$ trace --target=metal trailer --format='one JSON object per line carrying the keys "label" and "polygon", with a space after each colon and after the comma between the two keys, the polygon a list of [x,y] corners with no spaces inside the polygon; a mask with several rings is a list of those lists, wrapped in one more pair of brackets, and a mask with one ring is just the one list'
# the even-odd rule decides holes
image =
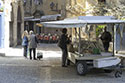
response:
{"label": "metal trailer", "polygon": [[[114,69],[116,71],[115,76],[116,77],[121,77],[122,72],[120,66],[121,59],[115,56],[115,47],[114,43],[116,30],[116,24],[120,24],[125,23],[125,21],[120,20],[116,20],[115,17],[111,16],[78,16],[80,17],[71,19],[66,19],[59,21],[43,22],[40,23],[45,27],[63,28],[73,28],[75,27],[79,29],[79,43],[78,52],[68,52],[68,62],[71,62],[75,64],[76,66],[77,73],[80,75],[85,75],[88,71],[89,69],[94,68],[103,68],[105,72],[111,73]],[[112,28],[113,32],[113,53],[108,56],[102,56],[101,54],[99,55],[92,55],[92,54],[89,56],[83,56],[85,55],[80,53],[81,47],[80,49],[81,43],[81,28],[85,28],[86,25],[92,25],[92,24],[96,25],[100,24],[98,25],[106,24],[104,25],[111,24],[115,27]]]}

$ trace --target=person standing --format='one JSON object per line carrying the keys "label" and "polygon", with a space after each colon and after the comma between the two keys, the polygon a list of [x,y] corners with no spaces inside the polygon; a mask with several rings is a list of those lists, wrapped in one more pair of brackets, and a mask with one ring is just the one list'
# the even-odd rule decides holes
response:
{"label": "person standing", "polygon": [[67,35],[67,29],[65,27],[62,31],[62,34],[60,38],[59,37],[58,46],[61,48],[62,52],[62,67],[67,67],[67,55],[68,57],[67,44],[69,44],[71,42]]}
{"label": "person standing", "polygon": [[36,60],[36,50],[38,41],[37,38],[33,32],[34,31],[30,31],[29,34],[30,34],[29,37],[29,48],[30,58],[32,61],[32,50],[33,52],[33,59]]}
{"label": "person standing", "polygon": [[27,57],[28,45],[28,31],[26,29],[22,35],[22,44],[24,51],[23,50],[23,55],[26,59]]}
{"label": "person standing", "polygon": [[104,31],[101,36],[101,39],[105,50],[107,53],[109,48],[109,44],[111,41],[111,37],[112,39],[110,32],[107,31],[107,26],[106,28],[105,26]]}

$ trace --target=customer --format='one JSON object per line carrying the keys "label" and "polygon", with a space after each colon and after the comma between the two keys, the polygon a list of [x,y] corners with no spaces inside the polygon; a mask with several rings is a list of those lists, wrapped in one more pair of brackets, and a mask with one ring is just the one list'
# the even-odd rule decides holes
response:
{"label": "customer", "polygon": [[28,49],[27,51],[28,47],[28,33],[26,29],[22,35],[22,45],[24,49],[23,54],[24,57],[27,58],[27,53]]}
{"label": "customer", "polygon": [[61,48],[62,52],[62,67],[67,67],[67,58],[68,54],[67,49],[67,44],[69,44],[71,42],[69,38],[67,36],[67,29],[65,27],[62,31],[62,34],[58,42],[58,46]]}
{"label": "customer", "polygon": [[106,28],[105,26],[104,31],[101,36],[101,38],[105,51],[108,52],[109,44],[111,41],[111,36],[110,32],[107,31],[107,26]]}
{"label": "customer", "polygon": [[33,52],[33,59],[36,60],[36,50],[38,41],[34,33],[32,32],[34,31],[30,31],[29,34],[30,34],[29,37],[29,48],[30,58],[32,61],[32,50]]}

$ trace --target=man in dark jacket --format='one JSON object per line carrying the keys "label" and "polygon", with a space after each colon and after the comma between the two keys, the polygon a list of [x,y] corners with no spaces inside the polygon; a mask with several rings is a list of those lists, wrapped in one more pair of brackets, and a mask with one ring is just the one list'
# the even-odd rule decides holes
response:
{"label": "man in dark jacket", "polygon": [[108,52],[109,44],[111,41],[111,36],[110,31],[109,33],[106,29],[108,28],[106,27],[105,26],[104,31],[101,36],[101,38],[105,51]]}
{"label": "man in dark jacket", "polygon": [[62,34],[59,40],[58,45],[61,49],[62,51],[62,67],[66,67],[67,65],[67,58],[68,54],[67,49],[67,44],[69,44],[71,42],[67,36],[67,29],[65,27],[62,31]]}

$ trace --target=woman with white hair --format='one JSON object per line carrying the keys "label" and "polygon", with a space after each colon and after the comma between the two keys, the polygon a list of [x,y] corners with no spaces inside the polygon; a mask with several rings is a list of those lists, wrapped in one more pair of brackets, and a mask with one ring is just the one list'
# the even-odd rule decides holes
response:
{"label": "woman with white hair", "polygon": [[29,34],[29,48],[30,58],[32,61],[32,50],[33,52],[33,59],[36,60],[36,50],[38,41],[34,33],[32,32],[34,31],[30,31]]}
{"label": "woman with white hair", "polygon": [[28,49],[27,51],[28,47],[28,31],[26,29],[22,35],[22,45],[24,49],[23,55],[26,59],[27,57],[27,53]]}

